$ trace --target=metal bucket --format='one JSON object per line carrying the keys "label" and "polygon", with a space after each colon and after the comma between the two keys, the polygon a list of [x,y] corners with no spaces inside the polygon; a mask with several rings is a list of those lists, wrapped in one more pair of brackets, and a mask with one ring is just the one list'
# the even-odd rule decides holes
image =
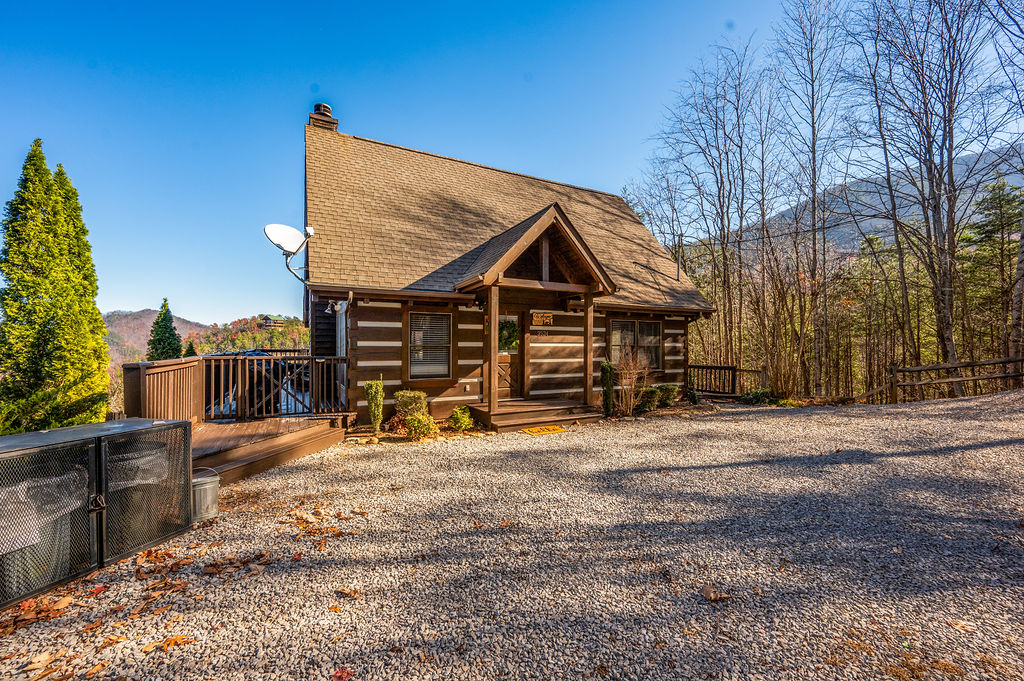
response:
{"label": "metal bucket", "polygon": [[220,478],[219,474],[212,468],[200,468],[196,471],[206,470],[212,474],[192,478],[192,523],[200,523],[213,519],[218,516],[218,501]]}

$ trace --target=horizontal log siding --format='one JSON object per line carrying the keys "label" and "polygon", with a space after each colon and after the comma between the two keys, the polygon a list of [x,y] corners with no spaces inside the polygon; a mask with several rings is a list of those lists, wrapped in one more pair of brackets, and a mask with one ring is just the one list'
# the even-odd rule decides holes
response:
{"label": "horizontal log siding", "polygon": [[[526,331],[529,336],[528,343],[529,381],[524,387],[524,397],[533,399],[556,398],[583,399],[584,350],[583,341],[583,314],[578,312],[567,313],[563,311],[536,310],[552,314],[552,324],[547,326],[530,325]],[[604,315],[594,314],[595,367],[604,356],[603,340]],[[531,317],[528,313],[525,318],[530,321]]]}
{"label": "horizontal log siding", "polygon": [[[534,326],[530,327],[530,381],[528,398],[559,397],[582,400],[583,349],[582,344],[583,322],[582,315],[555,313],[552,325],[548,327]],[[608,358],[606,339],[609,319],[629,319],[660,322],[662,326],[663,368],[652,372],[648,380],[652,384],[672,383],[683,386],[688,358],[687,336],[688,320],[677,316],[608,312],[595,314],[594,353],[594,391],[600,393],[600,364]]]}
{"label": "horizontal log siding", "polygon": [[458,346],[453,348],[452,378],[446,379],[413,380],[402,383],[402,356],[408,352],[407,339],[403,338],[403,307],[399,305],[356,301],[350,309],[350,346],[353,359],[348,373],[349,407],[358,414],[359,423],[368,423],[368,411],[365,401],[365,381],[383,378],[385,391],[384,420],[393,414],[393,393],[401,389],[420,390],[426,393],[431,414],[437,418],[445,418],[457,405],[479,403],[482,398],[481,370],[483,313],[479,310],[445,306],[415,305],[409,308],[414,311],[451,313],[453,317],[452,339]]}

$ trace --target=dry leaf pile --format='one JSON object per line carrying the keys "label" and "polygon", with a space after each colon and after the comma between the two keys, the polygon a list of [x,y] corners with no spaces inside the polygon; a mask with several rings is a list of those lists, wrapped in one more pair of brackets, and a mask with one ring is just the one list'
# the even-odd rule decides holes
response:
{"label": "dry leaf pile", "polygon": [[202,573],[208,575],[216,575],[224,577],[225,581],[229,579],[241,579],[258,575],[262,573],[267,565],[271,564],[276,559],[268,552],[264,551],[250,555],[229,554],[202,567]]}

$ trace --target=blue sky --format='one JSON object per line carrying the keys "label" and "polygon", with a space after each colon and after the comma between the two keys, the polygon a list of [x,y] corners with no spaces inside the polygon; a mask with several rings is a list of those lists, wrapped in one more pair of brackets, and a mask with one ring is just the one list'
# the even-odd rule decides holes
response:
{"label": "blue sky", "polygon": [[3,3],[0,15],[0,194],[5,202],[14,191],[23,158],[33,138],[41,136],[51,167],[62,161],[80,192],[100,281],[100,310],[155,308],[165,295],[177,315],[202,322],[225,321],[261,312],[300,314],[301,290],[261,231],[267,221],[302,225],[303,157],[302,126],[315,101],[330,103],[345,132],[549,178],[616,192],[642,169],[675,86],[712,42],[723,37],[766,36],[779,11],[774,2],[716,2],[460,3],[441,6],[364,3],[179,4],[173,3]]}

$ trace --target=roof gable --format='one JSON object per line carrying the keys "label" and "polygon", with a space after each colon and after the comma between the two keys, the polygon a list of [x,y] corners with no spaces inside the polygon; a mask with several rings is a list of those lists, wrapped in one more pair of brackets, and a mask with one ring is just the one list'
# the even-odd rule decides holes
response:
{"label": "roof gable", "polygon": [[545,180],[306,125],[306,224],[317,233],[307,246],[308,279],[311,290],[319,286],[451,293],[489,250],[499,251],[501,233],[514,242],[514,227],[524,228],[524,216],[534,216],[539,206],[556,204],[615,286],[615,292],[600,299],[609,303],[698,311],[713,310],[686,275],[676,278],[676,263],[619,196]]}
{"label": "roof gable", "polygon": [[606,294],[614,293],[615,285],[587,244],[557,203],[553,203],[520,223],[490,239],[481,250],[480,254],[466,272],[463,280],[454,286],[457,291],[493,284],[548,230],[553,229],[560,233],[596,283],[595,292]]}

